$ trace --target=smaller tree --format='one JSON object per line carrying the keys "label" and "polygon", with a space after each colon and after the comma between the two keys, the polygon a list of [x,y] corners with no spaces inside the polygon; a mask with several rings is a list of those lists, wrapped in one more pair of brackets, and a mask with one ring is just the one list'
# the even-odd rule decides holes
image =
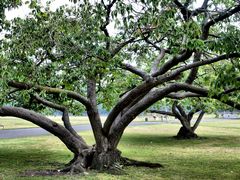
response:
{"label": "smaller tree", "polygon": [[[160,110],[151,109],[150,112],[152,113],[156,113],[160,114],[174,117],[180,121],[181,125],[182,125],[177,134],[175,137],[178,139],[191,139],[198,138],[198,136],[195,132],[205,113],[204,107],[203,107],[201,103],[199,104],[195,103],[198,102],[192,99],[190,101],[189,99],[185,99],[184,102],[179,102],[175,100],[174,102],[170,101],[171,102],[168,107],[169,110],[166,111]],[[198,112],[199,114],[196,120],[192,126],[192,122],[195,113],[196,115]]]}

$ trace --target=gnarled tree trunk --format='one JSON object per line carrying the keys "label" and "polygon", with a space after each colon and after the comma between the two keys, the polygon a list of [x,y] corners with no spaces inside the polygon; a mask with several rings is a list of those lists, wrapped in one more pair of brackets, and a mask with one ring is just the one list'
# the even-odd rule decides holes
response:
{"label": "gnarled tree trunk", "polygon": [[177,139],[193,139],[198,138],[198,137],[197,133],[196,135],[194,131],[190,130],[184,126],[182,126],[179,130],[176,136],[173,136]]}
{"label": "gnarled tree trunk", "polygon": [[196,121],[192,127],[191,125],[191,121],[193,117],[194,114],[200,110],[197,110],[191,111],[187,114],[182,107],[175,102],[174,103],[172,109],[173,113],[175,116],[175,117],[179,119],[182,125],[182,126],[179,131],[175,137],[175,138],[180,139],[193,139],[198,138],[198,136],[195,132],[195,131],[199,124],[202,119],[203,115],[204,115],[204,111],[201,111]]}

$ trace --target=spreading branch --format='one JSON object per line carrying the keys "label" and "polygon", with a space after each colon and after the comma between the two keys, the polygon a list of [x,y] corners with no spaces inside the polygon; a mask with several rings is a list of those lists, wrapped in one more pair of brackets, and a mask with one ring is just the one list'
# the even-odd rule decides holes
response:
{"label": "spreading branch", "polygon": [[167,80],[173,79],[179,75],[183,72],[193,68],[199,67],[205,65],[210,64],[223,60],[225,60],[233,58],[238,58],[240,57],[240,53],[233,53],[231,54],[227,54],[221,55],[211,59],[195,62],[186,65],[177,69],[166,75],[163,75],[163,77],[159,76],[159,79],[164,78],[165,78],[165,82]]}
{"label": "spreading branch", "polygon": [[88,99],[81,95],[75,92],[68,90],[58,88],[54,88],[45,86],[36,85],[28,83],[19,82],[13,81],[9,81],[8,84],[11,87],[18,88],[16,89],[25,90],[34,89],[36,91],[44,91],[49,94],[59,94],[63,93],[67,95],[67,97],[74,99],[78,101],[84,105],[85,107],[89,107],[90,105],[90,101],[89,103]]}
{"label": "spreading branch", "polygon": [[131,65],[126,63],[122,63],[121,66],[121,68],[129,71],[139,76],[145,80],[147,80],[149,77],[150,76],[143,71],[142,70],[135,67]]}
{"label": "spreading branch", "polygon": [[208,34],[210,27],[219,22],[224,20],[237,13],[240,11],[240,4],[238,4],[238,5],[234,7],[235,8],[229,10],[229,9],[221,13],[216,17],[205,23],[205,25],[203,27],[203,34],[205,34],[205,36],[208,36]]}
{"label": "spreading branch", "polygon": [[80,139],[81,139],[82,142],[85,142],[82,137],[78,135],[76,131],[74,130],[72,126],[69,118],[68,109],[64,106],[54,103],[42,98],[36,94],[32,96],[40,103],[48,107],[61,111],[63,113],[62,118],[62,120],[66,129],[70,132],[76,137]]}
{"label": "spreading branch", "polygon": [[165,54],[165,50],[163,49],[161,49],[161,51],[155,60],[153,61],[151,70],[150,74],[153,74],[157,72],[158,71],[158,67],[160,63],[160,61],[164,58]]}
{"label": "spreading branch", "polygon": [[148,112],[152,113],[163,114],[161,115],[175,116],[172,112],[168,111],[154,110],[149,110]]}
{"label": "spreading branch", "polygon": [[0,107],[0,116],[8,116],[17,117],[26,120],[35,124],[46,130],[52,134],[56,136],[75,154],[80,154],[81,151],[89,148],[86,144],[79,139],[74,136],[65,128],[61,125],[37,113],[23,108],[15,107]]}
{"label": "spreading branch", "polygon": [[190,58],[191,57],[193,52],[188,50],[187,49],[184,53],[178,56],[173,57],[172,59],[168,61],[164,64],[161,67],[158,71],[152,74],[153,77],[156,77],[165,73],[173,67],[179,63],[184,61]]}

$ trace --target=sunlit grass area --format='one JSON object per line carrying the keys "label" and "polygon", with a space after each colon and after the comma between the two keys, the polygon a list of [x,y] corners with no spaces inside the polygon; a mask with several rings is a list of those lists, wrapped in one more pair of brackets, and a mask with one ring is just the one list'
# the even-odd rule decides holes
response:
{"label": "sunlit grass area", "polygon": [[[24,128],[28,128],[39,127],[32,123],[18,118],[12,117],[0,117],[0,130],[3,129],[13,129]],[[70,120],[72,124],[72,125],[89,124],[89,121],[87,116],[70,116]],[[50,116],[47,118],[49,118],[54,121],[58,123],[63,124],[61,117],[62,116]],[[145,116],[139,116],[141,117],[137,117],[134,121],[145,121]],[[104,122],[106,118],[106,116],[101,116],[102,123],[103,122]],[[152,116],[151,115],[149,119],[152,120]]]}
{"label": "sunlit grass area", "polygon": [[[124,167],[125,174],[121,175],[112,175],[105,173],[89,172],[89,175],[84,176],[83,179],[149,179],[197,179],[227,179],[231,180],[236,179],[240,179],[240,121],[234,121],[203,122],[197,131],[198,135],[202,138],[195,140],[176,140],[172,138],[177,132],[180,126],[177,124],[165,124],[148,126],[130,127],[127,129],[121,142],[119,148],[125,156],[130,158],[144,161],[161,163],[165,168],[154,169],[134,167]],[[14,139],[1,139],[0,144],[0,179],[40,179],[78,179],[82,177],[78,175],[56,177],[20,177],[20,174],[28,170],[36,170],[57,169],[72,158],[71,154],[58,139],[53,136],[43,136],[39,137],[34,137]],[[82,134],[90,144],[94,143],[91,132],[83,132]]]}
{"label": "sunlit grass area", "polygon": [[[18,118],[12,117],[0,117],[0,125],[2,125],[2,127],[0,127],[0,130],[4,125],[4,129],[10,129],[21,128],[25,128],[38,127],[32,123]],[[82,124],[87,124],[88,122],[88,118],[85,116],[71,116],[71,118],[70,118],[73,125]],[[63,124],[61,118],[61,116],[49,116],[50,119],[55,121],[61,124]]]}
{"label": "sunlit grass area", "polygon": [[[37,126],[27,121],[13,117],[0,117],[0,130],[3,129],[11,129],[26,128],[30,128],[37,127]],[[168,116],[164,116],[157,114],[143,114],[134,119],[135,123],[136,121],[141,122],[148,121],[155,122],[174,123],[179,123],[179,120],[175,119],[174,117]],[[72,125],[89,124],[89,121],[87,116],[70,116],[70,120],[72,124]],[[224,121],[227,119],[220,118],[216,118],[214,114],[205,114],[203,120],[202,119],[203,122],[208,121]],[[50,119],[58,123],[63,124],[61,118],[61,116],[49,116]],[[106,116],[101,116],[102,124],[106,120]],[[193,119],[193,123],[195,119],[196,120],[198,115],[194,115]]]}

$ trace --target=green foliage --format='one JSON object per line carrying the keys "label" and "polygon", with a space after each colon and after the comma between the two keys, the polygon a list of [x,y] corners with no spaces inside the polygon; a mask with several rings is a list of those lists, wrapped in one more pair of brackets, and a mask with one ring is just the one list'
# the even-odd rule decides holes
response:
{"label": "green foliage", "polygon": [[5,16],[5,9],[8,9],[16,7],[21,4],[21,0],[1,0],[0,3],[0,33],[2,30],[2,28],[5,28],[5,24],[4,26],[5,20],[4,22]]}
{"label": "green foliage", "polygon": [[219,53],[224,53],[224,52],[228,53],[239,52],[240,50],[240,32],[239,27],[235,26],[227,26],[223,33],[221,30],[218,36],[220,37],[215,40],[215,41],[209,43],[209,48]]}
{"label": "green foliage", "polygon": [[[21,91],[12,94],[10,99],[9,93],[12,89],[7,86],[7,81],[12,80],[34,84],[71,90],[86,96],[87,82],[88,77],[96,79],[98,94],[98,103],[108,110],[119,100],[119,96],[141,83],[141,78],[119,69],[121,63],[126,62],[149,73],[152,63],[159,53],[155,48],[145,42],[146,38],[161,48],[168,50],[168,55],[161,60],[159,67],[170,59],[187,49],[196,52],[202,52],[205,57],[227,53],[239,52],[240,34],[238,27],[231,25],[231,23],[219,24],[209,30],[215,36],[210,36],[208,40],[201,40],[203,14],[184,22],[177,6],[172,1],[136,0],[131,3],[117,0],[109,13],[106,8],[110,1],[73,1],[76,5],[71,7],[65,6],[60,7],[54,12],[50,11],[51,1],[44,8],[35,0],[26,2],[32,10],[29,16],[25,19],[16,18],[12,21],[6,22],[4,27],[6,31],[5,39],[1,42],[0,63],[1,80],[0,85],[1,91],[0,96],[1,103],[10,103],[20,105],[29,104],[33,90]],[[230,65],[226,63],[220,64],[216,63],[216,73],[211,66],[200,67],[199,71],[200,75],[195,82],[212,89],[210,96],[224,89],[239,85],[230,80],[239,76],[238,64]],[[40,92],[42,97],[67,106],[71,106],[74,113],[79,113],[83,109],[78,103],[71,101],[63,94],[52,96]],[[19,1],[2,1],[2,9],[16,6],[22,2]],[[233,1],[218,1],[208,4],[213,9],[219,2],[227,8],[233,5]],[[125,46],[116,54],[112,54],[120,44],[134,38],[132,43]],[[184,82],[189,72],[185,72],[173,81]],[[198,99],[190,104],[188,100],[184,103],[189,110],[197,104]],[[171,100],[163,100],[163,106],[169,106]],[[183,63],[192,63],[192,57]],[[43,107],[33,107],[39,110]],[[236,21],[233,17],[229,21]],[[158,87],[164,87],[164,84]]]}

